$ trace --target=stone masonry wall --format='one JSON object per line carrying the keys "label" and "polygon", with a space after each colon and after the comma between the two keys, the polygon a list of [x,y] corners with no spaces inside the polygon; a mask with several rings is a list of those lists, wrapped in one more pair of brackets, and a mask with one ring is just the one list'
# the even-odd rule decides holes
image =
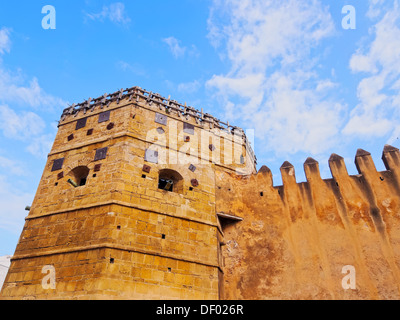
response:
{"label": "stone masonry wall", "polygon": [[[388,171],[377,172],[370,154],[362,149],[358,151],[355,161],[359,175],[349,176],[342,157],[333,154],[329,161],[333,179],[321,180],[317,161],[310,158],[304,164],[307,182],[296,183],[294,167],[286,161],[281,168],[283,186],[274,187],[270,170],[263,166],[257,174],[241,177],[225,173],[216,176],[217,211],[243,217],[243,221],[223,227],[226,246],[222,248],[225,262],[224,289],[226,299],[400,299],[400,293],[400,197],[399,186],[400,154],[398,149],[386,145],[382,157]],[[348,288],[349,265],[354,271],[355,288]]]}

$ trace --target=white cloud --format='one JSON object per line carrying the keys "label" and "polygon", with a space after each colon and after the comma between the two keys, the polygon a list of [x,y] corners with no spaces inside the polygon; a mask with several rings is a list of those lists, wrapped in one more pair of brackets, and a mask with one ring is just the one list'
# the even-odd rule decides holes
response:
{"label": "white cloud", "polygon": [[32,154],[33,155],[39,158],[44,158],[48,155],[51,150],[55,138],[55,134],[50,133],[48,134],[43,134],[39,136],[35,137],[32,138],[30,143],[27,147],[26,150]]}
{"label": "white cloud", "polygon": [[350,69],[354,72],[364,72],[375,73],[378,71],[370,57],[364,55],[359,53],[355,53],[357,54],[353,54],[350,60]]}
{"label": "white cloud", "polygon": [[[66,107],[67,103],[63,100],[47,93],[40,87],[38,79],[34,77],[27,83],[25,76],[20,69],[16,73],[6,69],[3,65],[0,58],[0,103],[17,103],[25,106],[34,107],[45,107],[47,111],[52,111],[56,108]],[[0,56],[6,52],[10,53],[11,41],[9,36],[10,34],[10,28],[3,27],[0,31]]]}
{"label": "white cloud", "polygon": [[384,1],[370,0],[370,9],[374,14],[368,14],[375,19],[380,18],[373,28],[373,39],[366,48],[359,48],[355,54],[351,57],[349,67],[354,73],[358,73],[362,72],[367,74],[360,81],[358,86],[357,95],[359,103],[352,112],[350,119],[343,131],[344,134],[355,135],[361,137],[369,137],[373,136],[382,137],[390,133],[394,139],[393,134],[398,134],[399,110],[400,95],[398,89],[400,81],[400,13],[398,2],[394,0],[393,7],[382,16],[379,7],[384,4]]}
{"label": "white cloud", "polygon": [[[46,133],[46,123],[38,114],[28,111],[23,111],[18,114],[12,109],[6,105],[0,105],[0,117],[2,120],[2,125],[0,129],[5,137],[14,140],[23,142],[26,146],[26,151],[39,158],[45,158],[50,151],[55,137],[55,132]],[[11,164],[9,161],[5,161],[0,167]],[[5,160],[0,155],[0,161]],[[14,167],[14,172],[18,168]]]}
{"label": "white cloud", "polygon": [[3,68],[0,63],[0,101],[8,103],[17,103],[21,105],[37,108],[44,108],[49,111],[66,107],[67,103],[62,99],[47,93],[40,87],[38,79],[35,77],[30,80],[28,85],[25,82],[24,76],[20,74],[13,75],[8,71]]}
{"label": "white cloud", "polygon": [[336,88],[338,85],[339,84],[335,83],[328,79],[326,79],[318,81],[316,88],[316,91],[319,92],[325,91],[334,88]]}
{"label": "white cloud", "polygon": [[3,27],[3,28],[0,29],[0,54],[4,54],[6,52],[10,52],[11,42],[9,35],[11,30],[8,28]]}
{"label": "white cloud", "polygon": [[391,1],[385,0],[369,0],[369,7],[367,13],[367,17],[371,18],[372,19],[378,17],[380,14],[381,16],[382,11],[387,11],[387,7],[386,5]]}
{"label": "white cloud", "polygon": [[46,125],[44,121],[41,117],[36,114],[32,112],[23,112],[19,115],[12,109],[5,105],[0,105],[0,116],[2,120],[2,125],[0,129],[3,131],[4,136],[20,140],[24,140],[33,136],[39,135],[43,132]]}
{"label": "white cloud", "polygon": [[137,63],[130,63],[123,61],[118,61],[116,64],[117,68],[125,72],[130,72],[136,75],[141,76],[148,76],[148,72],[146,70],[141,64]]}
{"label": "white cloud", "polygon": [[162,39],[163,42],[167,44],[172,54],[175,58],[176,59],[184,57],[186,55],[193,58],[196,58],[200,56],[200,53],[195,45],[192,44],[189,48],[181,45],[181,41],[172,36],[167,38]]}
{"label": "white cloud", "polygon": [[[16,73],[6,69],[0,60],[0,116],[2,120],[2,124],[0,130],[6,138],[24,143],[28,152],[39,157],[44,157],[50,151],[51,143],[55,135],[53,128],[49,131],[43,118],[40,116],[41,112],[47,113],[59,109],[66,107],[67,103],[62,99],[47,93],[41,87],[37,78],[35,76],[26,84],[26,77],[20,69]],[[10,43],[8,28],[2,28],[0,32],[0,43]],[[7,41],[3,41],[2,31],[7,34]],[[31,111],[31,107],[35,109],[35,112]],[[2,164],[9,163],[4,159],[0,159],[6,161]],[[6,50],[7,46],[1,46]],[[23,108],[25,111],[18,111]]]}
{"label": "white cloud", "polygon": [[22,192],[13,186],[13,185],[6,176],[0,175],[0,202],[2,210],[0,210],[0,229],[4,229],[11,232],[16,234],[20,233],[23,226],[24,220],[27,214],[24,209],[27,205],[31,205],[34,197],[34,194]]}
{"label": "white cloud", "polygon": [[67,105],[63,100],[45,92],[36,77],[30,79],[20,70],[14,72],[6,69],[2,62],[2,58],[5,53],[10,53],[11,44],[10,29],[3,27],[0,31],[0,116],[1,120],[0,133],[1,149],[11,145],[14,151],[5,153],[0,149],[0,228],[16,235],[20,233],[24,223],[24,219],[27,214],[24,208],[32,203],[34,197],[34,193],[24,191],[28,186],[32,187],[32,182],[28,179],[32,173],[32,168],[26,169],[26,164],[8,157],[16,151],[30,161],[29,153],[39,157],[45,157],[48,153],[55,135],[53,126],[47,126],[45,120],[41,116]]}
{"label": "white cloud", "polygon": [[163,41],[164,42],[168,45],[171,52],[175,58],[179,58],[184,56],[187,49],[187,48],[180,45],[180,41],[177,39],[173,37],[167,37],[169,38],[164,38]]}
{"label": "white cloud", "polygon": [[325,39],[334,34],[334,24],[328,9],[316,0],[311,1],[289,0],[284,1],[260,0],[214,0],[209,20],[209,36],[213,44],[224,52],[223,56],[231,61],[231,67],[228,73],[214,76],[207,82],[207,88],[216,90],[217,96],[224,105],[227,120],[243,120],[249,128],[254,128],[258,138],[264,139],[268,149],[277,152],[293,153],[303,151],[314,154],[324,151],[335,143],[336,135],[340,127],[343,108],[341,103],[332,98],[332,93],[336,85],[330,80],[320,76],[314,69],[319,58],[310,54],[312,48],[317,46]]}
{"label": "white cloud", "polygon": [[20,176],[24,175],[25,169],[24,169],[22,164],[18,161],[12,160],[7,158],[3,156],[0,156],[0,168],[4,169],[9,173],[10,173],[14,175]]}
{"label": "white cloud", "polygon": [[118,3],[113,3],[108,6],[103,6],[102,11],[99,13],[86,13],[86,15],[89,19],[93,20],[97,20],[102,22],[108,19],[109,20],[114,23],[119,24],[125,25],[129,23],[131,20],[127,14],[125,10],[125,5],[120,2],[116,2]]}
{"label": "white cloud", "polygon": [[[263,71],[274,63],[278,62],[285,64],[298,59],[308,54],[310,47],[333,32],[333,23],[327,9],[322,7],[320,2],[315,0],[306,2],[295,0],[289,0],[277,2],[272,0],[261,1],[257,0],[247,0],[241,1],[231,0],[215,1],[212,11],[212,15],[209,21],[210,37],[215,44],[225,41],[228,55],[233,64],[232,71],[250,72],[256,70]],[[221,25],[221,21],[228,20],[228,24]],[[274,61],[277,57],[281,61]],[[228,14],[227,18],[224,13]]]}
{"label": "white cloud", "polygon": [[193,93],[197,91],[198,91],[201,86],[201,83],[197,80],[195,80],[191,82],[180,83],[177,88],[179,92]]}

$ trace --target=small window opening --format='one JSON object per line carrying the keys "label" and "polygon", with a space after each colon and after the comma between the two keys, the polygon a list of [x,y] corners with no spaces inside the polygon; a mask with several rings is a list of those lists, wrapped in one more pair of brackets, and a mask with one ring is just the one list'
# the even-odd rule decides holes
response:
{"label": "small window opening", "polygon": [[121,226],[119,224],[117,227],[117,230],[121,230]]}
{"label": "small window opening", "polygon": [[189,187],[189,190],[192,191],[193,191],[193,187]]}
{"label": "small window opening", "polygon": [[114,264],[114,258],[110,258],[110,264]]}
{"label": "small window opening", "polygon": [[171,192],[173,191],[173,180],[169,179],[159,178],[159,181],[158,188],[164,190]]}
{"label": "small window opening", "polygon": [[260,192],[260,195],[262,198],[264,194],[262,193],[264,192]]}
{"label": "small window opening", "polygon": [[81,167],[77,167],[71,171],[70,176],[72,176],[72,179],[71,179],[74,183],[73,185],[78,187],[81,186],[85,186],[87,182],[87,178],[89,174],[89,168],[85,166],[79,166]]}
{"label": "small window opening", "polygon": [[143,173],[142,178],[146,178],[146,175],[144,174]]}
{"label": "small window opening", "polygon": [[166,237],[166,235],[164,234],[162,234],[162,239],[165,239]]}
{"label": "small window opening", "polygon": [[87,179],[88,178],[81,178],[80,182],[80,186],[82,186],[86,185]]}
{"label": "small window opening", "polygon": [[168,268],[168,272],[172,272],[172,269],[170,268]]}
{"label": "small window opening", "polygon": [[183,177],[177,172],[173,170],[169,169],[164,169],[159,172],[158,188],[169,192],[173,192],[182,193],[183,191]]}

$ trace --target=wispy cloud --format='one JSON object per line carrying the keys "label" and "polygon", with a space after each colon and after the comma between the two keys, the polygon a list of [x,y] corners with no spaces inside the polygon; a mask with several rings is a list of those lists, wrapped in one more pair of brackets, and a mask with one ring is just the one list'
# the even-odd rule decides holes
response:
{"label": "wispy cloud", "polygon": [[184,56],[187,49],[186,47],[182,46],[181,45],[179,40],[174,37],[163,38],[163,42],[167,44],[171,52],[175,58],[179,58]]}
{"label": "wispy cloud", "polygon": [[2,210],[0,210],[0,229],[4,229],[15,234],[20,233],[23,225],[24,224],[20,222],[25,220],[24,219],[26,215],[26,211],[24,211],[25,206],[30,205],[33,200],[35,194],[31,193],[22,192],[17,188],[11,184],[9,179],[5,175],[0,175],[0,202]]}
{"label": "wispy cloud", "polygon": [[103,22],[107,20],[108,20],[116,24],[126,25],[127,24],[131,22],[131,20],[127,14],[125,9],[125,5],[124,4],[120,2],[115,2],[117,3],[113,3],[108,6],[103,6],[102,11],[98,13],[86,13],[86,17],[90,19],[91,20],[95,20]]}
{"label": "wispy cloud", "polygon": [[14,75],[3,67],[0,62],[0,101],[8,103],[14,103],[35,108],[44,108],[48,111],[53,111],[57,109],[65,107],[68,104],[64,100],[47,93],[41,87],[37,78],[33,77],[27,84],[24,75],[18,74]]}
{"label": "wispy cloud", "polygon": [[117,68],[125,72],[130,72],[136,75],[141,76],[146,76],[149,74],[148,73],[144,67],[141,64],[137,63],[129,63],[125,61],[118,61],[116,64]]}
{"label": "wispy cloud", "polygon": [[31,112],[23,112],[19,115],[12,109],[6,105],[0,105],[0,117],[2,120],[2,124],[1,129],[6,137],[25,140],[25,139],[42,133],[45,127],[45,123],[42,118],[35,113]]}
{"label": "wispy cloud", "polygon": [[2,125],[0,129],[4,136],[5,137],[12,140],[19,141],[25,145],[26,145],[26,151],[39,158],[44,158],[50,152],[55,136],[55,132],[48,132],[46,124],[42,117],[35,113],[30,111],[23,111],[18,113],[6,105],[0,105],[0,117],[2,120]]}
{"label": "wispy cloud", "polygon": [[[354,73],[358,73],[365,76],[360,81],[358,85],[357,95],[359,103],[352,111],[350,119],[343,131],[349,135],[355,135],[363,137],[383,136],[387,134],[391,134],[391,141],[400,136],[400,127],[399,123],[400,117],[400,93],[399,95],[400,84],[400,9],[397,1],[394,1],[392,8],[383,15],[379,9],[369,16],[379,21],[373,26],[373,39],[364,47],[360,47],[356,53],[350,58],[350,68]],[[381,3],[383,1],[370,1],[370,7],[377,9],[373,6]]]}
{"label": "wispy cloud", "polygon": [[54,133],[45,133],[31,138],[31,140],[29,144],[26,148],[27,151],[38,158],[45,158],[51,150],[56,135],[55,131]]}
{"label": "wispy cloud", "polygon": [[48,111],[52,111],[58,108],[65,107],[67,103],[63,100],[45,92],[40,86],[38,79],[34,76],[27,84],[26,77],[19,69],[18,72],[13,72],[5,68],[2,62],[2,56],[10,52],[11,44],[10,34],[12,29],[4,27],[0,29],[0,103],[14,103],[26,106],[37,108],[39,107],[44,108]]}
{"label": "wispy cloud", "polygon": [[9,37],[11,29],[3,27],[3,28],[0,29],[0,54],[4,54],[6,52],[10,52],[11,42]]}
{"label": "wispy cloud", "polygon": [[[62,99],[46,93],[40,85],[38,79],[34,76],[27,84],[26,77],[21,70],[14,72],[6,69],[0,59],[0,116],[2,120],[0,131],[5,138],[18,141],[26,146],[26,151],[38,157],[43,157],[49,153],[51,145],[50,142],[54,137],[54,130],[49,131],[44,120],[40,114],[51,112],[66,107],[67,103]],[[0,58],[10,51],[11,42],[9,28],[3,27],[0,32],[0,36],[3,50],[0,50]]]}
{"label": "wispy cloud", "polygon": [[7,172],[17,176],[21,176],[24,175],[25,171],[22,164],[18,161],[16,161],[0,155],[0,168],[4,169]]}
{"label": "wispy cloud", "polygon": [[199,89],[202,85],[199,80],[195,80],[190,82],[185,82],[178,84],[177,89],[179,92],[192,93],[193,93],[199,90]]}
{"label": "wispy cloud", "polygon": [[293,153],[301,151],[316,154],[330,148],[335,142],[335,137],[341,125],[340,118],[343,106],[332,94],[335,84],[315,71],[318,58],[311,55],[312,48],[317,47],[321,42],[334,34],[334,24],[328,9],[318,0],[309,1],[289,0],[282,1],[230,0],[214,1],[209,20],[209,38],[218,50],[222,51],[222,58],[230,60],[231,68],[226,74],[213,75],[207,83],[207,87],[215,91],[217,97],[225,107],[226,118],[233,121],[243,121],[248,128],[254,128],[258,138],[264,139],[268,149],[276,152]]}
{"label": "wispy cloud", "polygon": [[171,37],[165,38],[161,40],[168,45],[169,49],[174,57],[176,59],[184,57],[186,55],[193,58],[198,57],[200,54],[196,46],[192,45],[189,47],[184,46],[180,43],[182,42],[176,38],[172,36]]}
{"label": "wispy cloud", "polygon": [[[26,186],[30,184],[28,180],[32,173],[32,168],[26,169],[32,154],[36,157],[45,158],[50,150],[55,134],[54,130],[47,125],[43,115],[67,105],[62,99],[45,92],[36,77],[27,82],[27,77],[19,68],[17,72],[7,69],[1,61],[11,52],[11,29],[3,27],[0,31],[0,117],[2,121],[0,128],[0,137],[1,147],[12,145],[16,149],[12,152],[0,150],[0,229],[16,234],[20,234],[26,214],[24,207],[31,204],[35,193],[26,192]],[[17,153],[25,156],[15,160],[11,155]]]}

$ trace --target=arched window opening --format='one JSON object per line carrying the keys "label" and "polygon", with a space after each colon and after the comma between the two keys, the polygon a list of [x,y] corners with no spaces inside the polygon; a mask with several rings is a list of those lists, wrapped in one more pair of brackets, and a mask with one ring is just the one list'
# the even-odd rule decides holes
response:
{"label": "arched window opening", "polygon": [[164,190],[170,192],[182,193],[183,191],[183,177],[176,171],[169,169],[164,169],[159,172],[159,176],[158,187],[159,189]]}
{"label": "arched window opening", "polygon": [[70,174],[72,177],[72,179],[69,179],[74,183],[70,183],[74,186],[77,187],[81,186],[85,186],[87,182],[87,178],[89,174],[89,168],[85,166],[80,166],[73,169]]}

